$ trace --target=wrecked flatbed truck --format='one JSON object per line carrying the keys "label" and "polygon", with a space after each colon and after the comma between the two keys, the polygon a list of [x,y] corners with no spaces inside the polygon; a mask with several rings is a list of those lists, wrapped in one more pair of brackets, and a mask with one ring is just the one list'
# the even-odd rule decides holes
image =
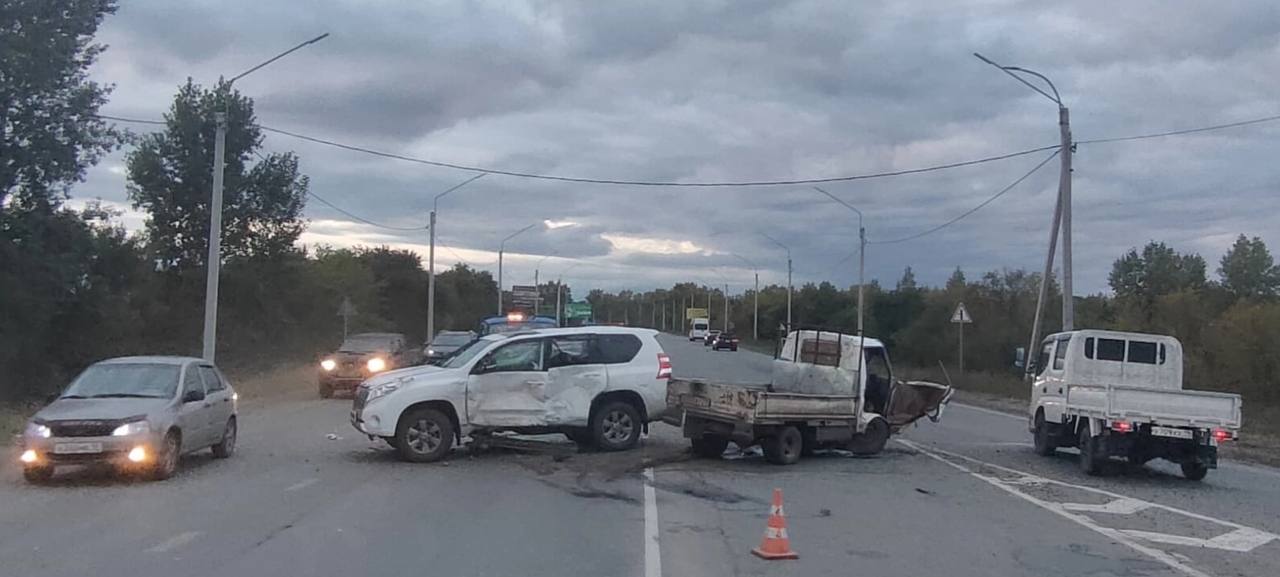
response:
{"label": "wrecked flatbed truck", "polygon": [[699,379],[671,379],[668,385],[666,422],[681,427],[685,437],[690,439],[695,455],[718,458],[731,441],[743,448],[760,444],[767,460],[776,464],[791,464],[815,450],[838,448],[865,456],[881,452],[890,435],[924,417],[937,421],[952,392],[951,386],[921,381],[894,381],[886,347],[878,340],[823,330],[798,330],[790,332],[774,360],[771,383],[764,384],[722,383]]}

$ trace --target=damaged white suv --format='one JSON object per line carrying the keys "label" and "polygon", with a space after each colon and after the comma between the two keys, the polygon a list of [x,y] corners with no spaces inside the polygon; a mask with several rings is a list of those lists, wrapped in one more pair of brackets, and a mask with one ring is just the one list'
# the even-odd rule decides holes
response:
{"label": "damaged white suv", "polygon": [[641,433],[665,411],[666,384],[671,375],[671,364],[656,338],[657,330],[614,327],[576,327],[487,335],[465,346],[440,366],[420,366],[384,373],[368,379],[358,387],[350,417],[353,426],[367,436],[384,438],[407,461],[428,462],[440,459],[462,438],[501,430],[526,434],[563,433],[580,445],[612,451],[629,449],[637,445]]}

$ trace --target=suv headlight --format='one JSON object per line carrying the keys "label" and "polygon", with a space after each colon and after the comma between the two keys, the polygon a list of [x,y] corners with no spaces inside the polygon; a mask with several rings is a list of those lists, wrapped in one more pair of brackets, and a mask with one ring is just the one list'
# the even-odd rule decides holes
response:
{"label": "suv headlight", "polygon": [[365,401],[367,403],[396,391],[404,385],[413,379],[407,377],[403,377],[394,381],[380,384],[369,387],[369,391]]}
{"label": "suv headlight", "polygon": [[34,422],[29,422],[25,430],[24,436],[39,438],[50,438],[52,435],[51,429],[46,425]]}
{"label": "suv headlight", "polygon": [[325,371],[332,371],[336,368],[337,364],[333,359],[323,359],[320,364],[321,368]]}
{"label": "suv headlight", "polygon": [[112,436],[127,436],[144,434],[150,432],[150,427],[148,421],[144,420],[140,420],[123,424],[112,431]]}
{"label": "suv headlight", "polygon": [[386,369],[386,364],[385,360],[379,357],[375,357],[368,360],[366,365],[368,370],[371,372],[379,372]]}

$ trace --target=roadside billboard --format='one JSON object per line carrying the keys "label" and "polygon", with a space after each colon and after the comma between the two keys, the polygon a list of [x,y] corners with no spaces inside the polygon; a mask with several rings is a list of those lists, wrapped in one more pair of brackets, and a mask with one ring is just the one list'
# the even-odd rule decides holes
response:
{"label": "roadside billboard", "polygon": [[686,311],[686,320],[690,320],[696,318],[709,318],[708,309],[704,308],[687,308]]}

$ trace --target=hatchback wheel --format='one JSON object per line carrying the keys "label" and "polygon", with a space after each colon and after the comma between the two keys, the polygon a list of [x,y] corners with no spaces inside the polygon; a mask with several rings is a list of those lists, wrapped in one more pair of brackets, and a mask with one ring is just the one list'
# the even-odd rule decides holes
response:
{"label": "hatchback wheel", "polygon": [[52,465],[37,465],[35,466],[28,466],[23,468],[23,474],[26,481],[32,484],[43,484],[48,482],[52,479],[55,469]]}
{"label": "hatchback wheel", "polygon": [[593,417],[592,432],[597,447],[605,451],[616,451],[630,449],[638,444],[641,428],[641,420],[638,412],[630,403],[615,401],[603,405]]}
{"label": "hatchback wheel", "polygon": [[151,476],[153,480],[164,480],[173,476],[177,469],[178,464],[180,460],[181,443],[179,438],[175,433],[171,433],[165,436],[164,441],[156,455],[156,459],[151,472]]}
{"label": "hatchback wheel", "polygon": [[436,461],[447,455],[454,441],[454,432],[452,422],[447,415],[437,409],[421,408],[412,411],[405,415],[398,424],[395,445],[400,457],[406,461],[423,463]]}
{"label": "hatchback wheel", "polygon": [[226,423],[220,442],[212,447],[212,453],[217,458],[224,459],[229,457],[234,453],[237,436],[237,424],[236,420],[233,416]]}

